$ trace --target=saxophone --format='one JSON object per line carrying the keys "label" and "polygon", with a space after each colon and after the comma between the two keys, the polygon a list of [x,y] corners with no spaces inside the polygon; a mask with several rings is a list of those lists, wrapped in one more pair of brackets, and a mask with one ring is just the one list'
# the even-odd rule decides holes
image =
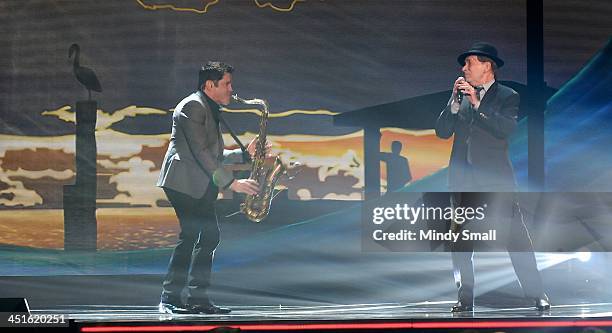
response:
{"label": "saxophone", "polygon": [[286,168],[278,156],[272,159],[266,157],[266,144],[267,122],[269,111],[268,103],[264,100],[260,99],[252,99],[246,100],[241,98],[236,95],[232,95],[232,99],[239,103],[251,105],[257,105],[262,107],[262,113],[260,122],[259,133],[256,144],[256,151],[252,160],[251,171],[249,179],[257,181],[260,187],[259,192],[254,195],[247,195],[243,203],[241,203],[240,210],[250,220],[254,222],[260,222],[267,217],[269,213],[273,196],[274,187],[280,176],[286,173]]}

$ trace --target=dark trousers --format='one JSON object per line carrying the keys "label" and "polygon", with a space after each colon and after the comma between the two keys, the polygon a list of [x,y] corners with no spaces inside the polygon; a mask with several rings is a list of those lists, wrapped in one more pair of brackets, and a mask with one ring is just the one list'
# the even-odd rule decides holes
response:
{"label": "dark trousers", "polygon": [[218,192],[218,188],[210,185],[203,197],[199,199],[195,199],[188,195],[170,189],[164,188],[167,197],[174,208],[180,224],[180,231],[177,243],[170,260],[167,274],[163,282],[162,301],[181,305],[181,294],[184,288],[188,286],[187,303],[204,303],[208,301],[206,290],[210,284],[212,264],[214,252],[220,240],[220,232],[214,206]]}
{"label": "dark trousers", "polygon": [[[495,201],[499,204],[505,204],[509,211],[510,216],[505,221],[510,222],[508,239],[505,245],[520,284],[526,297],[533,298],[540,298],[544,295],[541,277],[538,271],[532,243],[519,208],[512,194],[502,194],[495,198],[496,194],[467,192],[469,193],[453,193],[451,197],[452,207],[476,207],[481,206],[486,202]],[[473,305],[474,291],[474,273],[473,256],[474,250],[473,243],[465,242],[451,248],[452,261],[455,278],[458,285],[458,300],[464,305]]]}

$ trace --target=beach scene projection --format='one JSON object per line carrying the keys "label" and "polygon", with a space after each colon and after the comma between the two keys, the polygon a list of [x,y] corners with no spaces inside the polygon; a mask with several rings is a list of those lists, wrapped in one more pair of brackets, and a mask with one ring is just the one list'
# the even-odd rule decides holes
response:
{"label": "beach scene projection", "polygon": [[[208,60],[222,60],[235,66],[234,88],[241,98],[264,98],[270,103],[267,138],[288,169],[289,177],[282,177],[278,184],[283,200],[293,202],[338,202],[341,207],[364,200],[364,129],[334,126],[334,115],[448,90],[460,72],[455,56],[477,39],[495,42],[507,63],[499,74],[503,80],[526,83],[525,37],[523,1],[508,3],[501,10],[495,2],[479,2],[469,11],[458,10],[454,1],[424,1],[252,0],[193,0],[183,1],[143,0],[104,2],[90,0],[74,2],[34,0],[25,2],[9,1],[0,3],[1,51],[0,78],[0,246],[9,259],[16,252],[64,250],[64,186],[76,182],[76,102],[88,99],[88,91],[76,80],[68,50],[73,43],[80,44],[80,65],[94,70],[104,90],[90,95],[97,103],[96,129],[96,196],[97,250],[102,251],[168,250],[176,240],[178,222],[162,190],[155,185],[170,136],[172,111],[178,102],[196,89],[198,69]],[[580,69],[609,74],[609,63],[595,60],[609,56],[608,30],[589,22],[594,39],[569,46],[562,38],[568,34],[556,22],[564,22],[566,13],[552,2],[545,2],[547,16],[546,83],[560,91],[548,113],[549,120],[583,119],[584,114],[571,113],[566,119],[556,116],[574,109],[565,106],[580,100],[561,87],[573,78],[586,87],[594,78],[577,75]],[[433,129],[381,128],[380,153],[391,153],[395,141],[401,143],[399,154],[409,162],[411,179],[398,190],[422,190],[425,183],[443,187],[452,141],[436,138]],[[554,141],[547,142],[548,171],[557,176],[549,184],[555,190],[567,190],[560,184],[594,184],[581,178],[585,173],[574,173],[576,152],[602,152],[588,144],[598,142],[575,139],[576,149],[558,152]],[[226,106],[225,118],[245,144],[259,134],[259,110],[233,104]],[[526,178],[526,122],[520,124],[510,149],[518,178]],[[595,129],[610,109],[606,99],[597,113],[585,118],[582,124],[606,138],[609,132]],[[474,12],[486,13],[473,29],[477,34],[457,35],[456,27],[471,23]],[[380,161],[381,193],[387,192],[387,163]],[[569,136],[551,127],[545,135],[558,141]],[[226,129],[221,129],[227,149],[238,148]],[[587,129],[563,125],[563,130],[584,134]],[[597,184],[607,184],[608,174],[599,173]],[[438,113],[444,106],[444,101],[425,112]],[[408,118],[424,110],[407,110],[401,115]],[[284,218],[286,225],[303,222],[298,218]],[[219,198],[233,201],[231,193],[223,191]],[[594,6],[593,17],[607,12]],[[591,164],[591,168],[607,166],[604,162]],[[585,114],[593,106],[583,105]],[[438,25],[441,16],[448,24]]]}

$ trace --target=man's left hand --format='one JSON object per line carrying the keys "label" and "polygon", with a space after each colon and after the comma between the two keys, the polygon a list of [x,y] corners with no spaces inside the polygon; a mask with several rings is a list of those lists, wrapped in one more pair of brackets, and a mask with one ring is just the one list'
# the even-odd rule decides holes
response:
{"label": "man's left hand", "polygon": [[462,91],[464,95],[464,97],[468,98],[469,101],[472,106],[476,109],[478,109],[479,103],[480,105],[479,96],[477,96],[477,90],[471,85],[466,81],[465,81],[463,82],[462,82],[457,85],[457,89]]}

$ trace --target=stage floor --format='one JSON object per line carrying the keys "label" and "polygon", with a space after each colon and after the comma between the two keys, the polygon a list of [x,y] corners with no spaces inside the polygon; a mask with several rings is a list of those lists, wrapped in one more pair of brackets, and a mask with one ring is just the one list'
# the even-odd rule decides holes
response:
{"label": "stage floor", "polygon": [[216,327],[232,327],[244,330],[262,331],[273,330],[280,331],[303,330],[374,329],[378,330],[391,329],[411,330],[416,328],[427,329],[503,328],[508,329],[549,328],[612,327],[612,303],[555,304],[549,311],[540,312],[531,307],[496,308],[476,305],[474,312],[455,314],[448,312],[454,301],[441,301],[400,304],[395,303],[361,304],[315,306],[233,306],[230,315],[177,315],[159,314],[156,306],[91,305],[65,306],[61,308],[32,310],[37,314],[64,314],[81,332],[130,331],[140,328],[145,331],[157,328],[169,331],[212,329]]}
{"label": "stage floor", "polygon": [[404,304],[392,303],[313,306],[231,306],[232,312],[226,315],[194,315],[178,314],[174,315],[160,314],[156,306],[138,306],[90,305],[66,306],[60,309],[40,310],[32,310],[32,313],[45,314],[65,314],[67,318],[82,322],[165,321],[169,320],[182,321],[240,321],[267,321],[290,320],[300,321],[386,319],[394,320],[401,319],[429,319],[468,318],[587,318],[612,317],[612,303],[590,303],[553,305],[550,310],[541,312],[532,307],[504,308],[494,308],[482,306],[476,306],[474,312],[454,314],[449,311],[454,301],[441,301],[439,302],[424,302]]}

